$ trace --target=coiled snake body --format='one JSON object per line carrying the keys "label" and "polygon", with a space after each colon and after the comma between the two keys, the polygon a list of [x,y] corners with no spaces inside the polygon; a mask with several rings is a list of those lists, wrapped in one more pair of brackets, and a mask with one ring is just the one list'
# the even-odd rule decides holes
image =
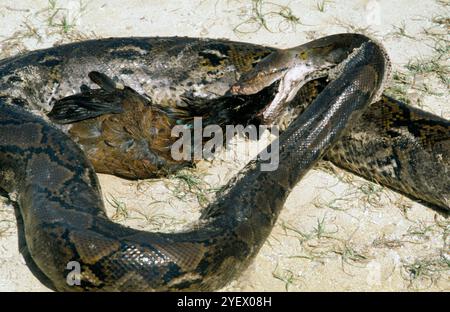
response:
{"label": "coiled snake body", "polygon": [[[0,187],[16,196],[24,222],[26,242],[32,258],[58,290],[208,290],[222,287],[246,267],[258,251],[269,233],[290,190],[323,155],[343,166],[365,176],[370,176],[413,197],[421,199],[432,205],[448,209],[448,175],[441,176],[448,168],[449,122],[383,98],[385,105],[363,114],[367,106],[379,97],[387,73],[388,61],[380,46],[362,35],[341,34],[323,38],[285,52],[270,48],[240,43],[183,38],[136,38],[89,41],[30,53],[0,62]],[[180,233],[147,233],[115,224],[106,218],[95,173],[79,146],[46,120],[28,111],[49,112],[53,106],[52,100],[69,95],[82,85],[90,85],[86,74],[96,71],[118,79],[135,90],[149,95],[155,103],[173,105],[187,92],[208,99],[229,92],[247,94],[257,92],[277,81],[281,81],[275,100],[282,104],[290,101],[301,85],[310,80],[327,75],[332,67],[333,79],[316,98],[279,138],[280,160],[278,169],[273,172],[260,171],[260,161],[252,161],[225,188],[217,200],[203,211],[199,225],[194,229]],[[74,261],[81,266],[81,285],[68,285],[66,278],[68,273],[67,264]],[[357,127],[373,122],[378,126],[377,141],[354,135],[368,130]],[[379,154],[364,154],[366,139]],[[399,169],[392,173],[388,164],[378,161],[387,157]],[[417,178],[424,163],[427,171],[427,182]],[[382,136],[401,139],[393,146]],[[410,136],[395,132],[405,127],[414,135]],[[377,113],[388,111],[392,117],[385,119]],[[270,104],[262,113],[272,117]],[[411,153],[417,155],[415,159],[406,158]],[[413,124],[400,124],[409,119]]]}

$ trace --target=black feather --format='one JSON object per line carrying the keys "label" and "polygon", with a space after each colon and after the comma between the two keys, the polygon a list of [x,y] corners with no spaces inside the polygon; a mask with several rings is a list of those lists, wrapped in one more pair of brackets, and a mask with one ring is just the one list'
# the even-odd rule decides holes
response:
{"label": "black feather", "polygon": [[97,117],[104,114],[116,113],[120,113],[124,111],[121,105],[122,97],[115,92],[111,93],[98,89],[66,97],[56,101],[51,111],[47,116],[53,121],[60,124],[65,124]]}

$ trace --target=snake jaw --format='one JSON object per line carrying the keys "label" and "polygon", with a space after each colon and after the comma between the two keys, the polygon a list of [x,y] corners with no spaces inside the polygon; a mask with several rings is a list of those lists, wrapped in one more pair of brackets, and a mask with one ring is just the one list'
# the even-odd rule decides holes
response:
{"label": "snake jaw", "polygon": [[274,68],[267,71],[252,71],[243,77],[230,88],[230,93],[234,95],[247,95],[256,94],[264,88],[268,86],[281,79],[285,74],[287,68]]}
{"label": "snake jaw", "polygon": [[295,65],[296,60],[292,51],[288,50],[278,50],[268,55],[251,70],[240,77],[239,81],[234,84],[230,89],[230,93],[234,95],[249,95],[257,93],[266,87],[283,78],[288,71]]}
{"label": "snake jaw", "polygon": [[312,80],[327,76],[328,69],[336,65],[331,63],[323,64],[319,69],[316,65],[308,63],[299,63],[284,72],[284,73],[279,79],[279,84],[278,89],[272,101],[262,110],[256,115],[263,122],[270,125],[278,118],[286,104],[293,100],[298,91],[307,83]]}
{"label": "snake jaw", "polygon": [[[230,88],[229,93],[236,95],[245,95],[254,94],[260,91],[264,88],[278,81],[279,85],[273,100],[261,111],[255,115],[262,121],[267,124],[271,124],[280,114],[284,106],[295,97],[296,93],[308,82],[314,79],[326,76],[329,69],[336,65],[336,63],[324,60],[320,55],[326,49],[311,49],[300,46],[295,48],[285,50],[281,50],[274,52],[258,63],[254,69],[244,75]],[[310,58],[304,57],[310,54]]]}
{"label": "snake jaw", "polygon": [[272,101],[261,111],[255,115],[265,123],[270,123],[277,117],[285,103],[293,99],[296,93],[308,80],[307,78],[308,74],[315,70],[314,68],[308,64],[302,63],[290,67],[288,66],[284,66],[280,68],[275,66],[267,66],[266,70],[253,71],[243,77],[235,84],[231,87],[229,92],[235,95],[239,94],[244,95],[254,94],[260,91],[264,88],[278,81],[279,81],[278,89]]}
{"label": "snake jaw", "polygon": [[300,88],[308,81],[307,77],[309,73],[313,70],[309,65],[305,64],[300,64],[286,71],[286,73],[281,77],[279,85],[278,90],[274,98],[269,105],[266,106],[258,115],[264,122],[269,124],[274,121],[281,111],[285,103],[287,103],[293,99]]}

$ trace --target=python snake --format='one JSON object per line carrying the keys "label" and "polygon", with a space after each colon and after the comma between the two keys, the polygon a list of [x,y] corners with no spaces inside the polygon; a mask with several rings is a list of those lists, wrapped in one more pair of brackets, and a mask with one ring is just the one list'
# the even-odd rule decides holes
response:
{"label": "python snake", "polygon": [[[388,63],[385,54],[379,45],[362,35],[342,34],[323,38],[285,52],[276,49],[242,43],[214,40],[182,38],[129,38],[88,41],[29,53],[0,61],[0,97],[2,113],[0,119],[0,165],[1,187],[17,199],[24,222],[26,242],[32,258],[58,290],[210,290],[222,287],[248,266],[269,233],[290,190],[308,170],[323,156],[364,176],[371,177],[410,196],[421,199],[430,204],[448,209],[449,125],[447,121],[411,108],[384,97],[365,113],[365,107],[378,97],[386,78]],[[216,201],[204,210],[198,227],[181,233],[149,233],[127,228],[112,222],[106,218],[95,173],[80,147],[59,130],[70,131],[70,127],[51,125],[46,116],[36,116],[51,111],[55,99],[65,98],[83,85],[92,85],[87,74],[96,71],[118,79],[134,90],[149,95],[154,103],[175,107],[186,93],[209,100],[219,97],[230,91],[236,93],[258,93],[261,89],[281,80],[277,95],[284,95],[275,106],[291,101],[302,84],[328,74],[332,67],[335,75],[316,98],[280,137],[280,164],[275,172],[260,171],[260,162],[253,161],[229,183]],[[77,261],[81,266],[81,285],[67,285],[67,263]],[[377,153],[364,154],[366,142]],[[368,132],[367,124],[374,124],[375,137]],[[416,178],[426,172],[426,181]],[[303,69],[292,73],[291,68]]]}

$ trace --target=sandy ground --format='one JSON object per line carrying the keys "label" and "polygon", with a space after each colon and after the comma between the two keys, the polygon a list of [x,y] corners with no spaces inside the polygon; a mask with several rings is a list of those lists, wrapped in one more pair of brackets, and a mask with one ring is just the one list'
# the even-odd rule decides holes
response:
{"label": "sandy ground", "polygon": [[[334,1],[276,1],[267,2],[244,0],[191,1],[132,0],[125,3],[121,0],[65,1],[49,1],[3,0],[0,4],[0,56],[5,57],[19,52],[86,38],[116,36],[184,36],[225,38],[281,47],[291,47],[324,35],[340,32],[363,32],[373,35],[384,43],[391,57],[396,75],[388,87],[391,93],[436,114],[450,118],[448,79],[449,1],[420,0],[376,1],[372,0]],[[272,233],[254,262],[242,276],[224,289],[248,291],[349,291],[450,291],[449,221],[443,216],[400,195],[330,166],[313,169],[293,190]],[[169,179],[154,181],[127,181],[102,174],[100,178],[109,215],[115,220],[140,229],[169,231],[198,218],[199,205],[205,205],[212,197],[215,189],[223,184],[245,164],[245,159],[237,163],[224,161],[220,154],[213,162],[201,162],[196,170],[189,170]],[[0,209],[0,291],[49,291],[31,272],[19,251],[14,209],[4,199]],[[243,140],[236,140],[236,144],[244,144]]]}

